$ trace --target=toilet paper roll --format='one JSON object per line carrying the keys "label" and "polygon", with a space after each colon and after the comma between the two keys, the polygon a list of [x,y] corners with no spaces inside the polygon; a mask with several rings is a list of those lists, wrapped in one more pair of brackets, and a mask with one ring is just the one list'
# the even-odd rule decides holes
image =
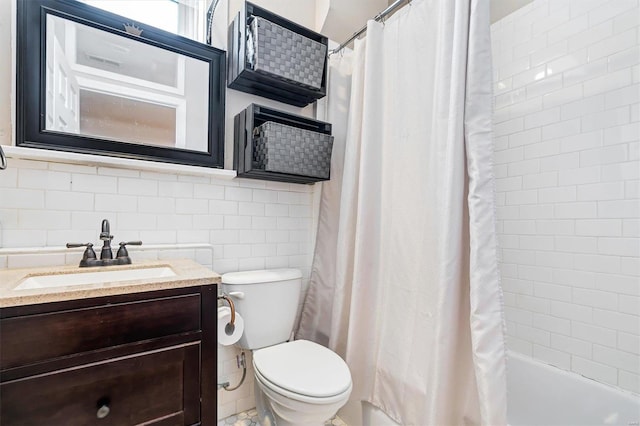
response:
{"label": "toilet paper roll", "polygon": [[229,346],[239,341],[242,336],[244,329],[244,321],[237,311],[235,314],[235,327],[232,327],[230,323],[231,317],[231,312],[230,307],[218,307],[218,342],[224,346]]}

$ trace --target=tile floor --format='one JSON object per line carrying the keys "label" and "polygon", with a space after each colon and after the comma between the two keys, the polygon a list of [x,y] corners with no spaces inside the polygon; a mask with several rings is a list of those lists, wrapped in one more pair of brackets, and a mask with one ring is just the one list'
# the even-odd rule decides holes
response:
{"label": "tile floor", "polygon": [[[259,426],[256,409],[255,408],[228,417],[219,421],[217,426]],[[349,426],[344,422],[337,416],[332,419],[326,422],[324,426]]]}

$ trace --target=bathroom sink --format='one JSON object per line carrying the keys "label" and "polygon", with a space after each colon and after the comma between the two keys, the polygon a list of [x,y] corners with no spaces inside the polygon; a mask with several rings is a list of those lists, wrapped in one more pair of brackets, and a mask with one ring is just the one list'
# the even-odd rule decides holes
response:
{"label": "bathroom sink", "polygon": [[169,266],[160,266],[158,267],[125,269],[115,270],[93,270],[64,274],[36,275],[30,276],[21,281],[15,290],[22,290],[59,287],[99,284],[138,280],[144,280],[177,276],[176,274]]}

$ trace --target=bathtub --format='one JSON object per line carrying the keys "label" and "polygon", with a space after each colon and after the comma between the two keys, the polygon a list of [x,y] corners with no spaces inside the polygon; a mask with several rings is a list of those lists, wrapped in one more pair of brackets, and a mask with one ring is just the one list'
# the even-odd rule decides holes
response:
{"label": "bathtub", "polygon": [[[611,387],[515,353],[509,353],[507,383],[508,381],[508,421],[510,426],[569,426],[610,425],[639,426],[640,417],[640,396],[630,394]],[[350,401],[338,414],[348,425],[383,426],[398,426],[379,409],[365,402]]]}
{"label": "bathtub", "polygon": [[564,426],[611,425],[637,426],[640,419],[640,396],[630,394],[570,372],[559,369],[515,353],[509,353],[507,381],[508,385],[508,421],[511,426],[530,425],[560,425]]}

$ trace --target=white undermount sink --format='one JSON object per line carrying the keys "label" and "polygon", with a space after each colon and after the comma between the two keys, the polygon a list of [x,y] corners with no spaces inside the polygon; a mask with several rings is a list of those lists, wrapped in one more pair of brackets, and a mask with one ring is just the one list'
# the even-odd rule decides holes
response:
{"label": "white undermount sink", "polygon": [[14,290],[21,290],[36,289],[97,284],[110,283],[137,280],[144,280],[177,276],[169,266],[158,266],[160,267],[139,268],[112,270],[89,270],[65,274],[38,275],[26,277]]}

